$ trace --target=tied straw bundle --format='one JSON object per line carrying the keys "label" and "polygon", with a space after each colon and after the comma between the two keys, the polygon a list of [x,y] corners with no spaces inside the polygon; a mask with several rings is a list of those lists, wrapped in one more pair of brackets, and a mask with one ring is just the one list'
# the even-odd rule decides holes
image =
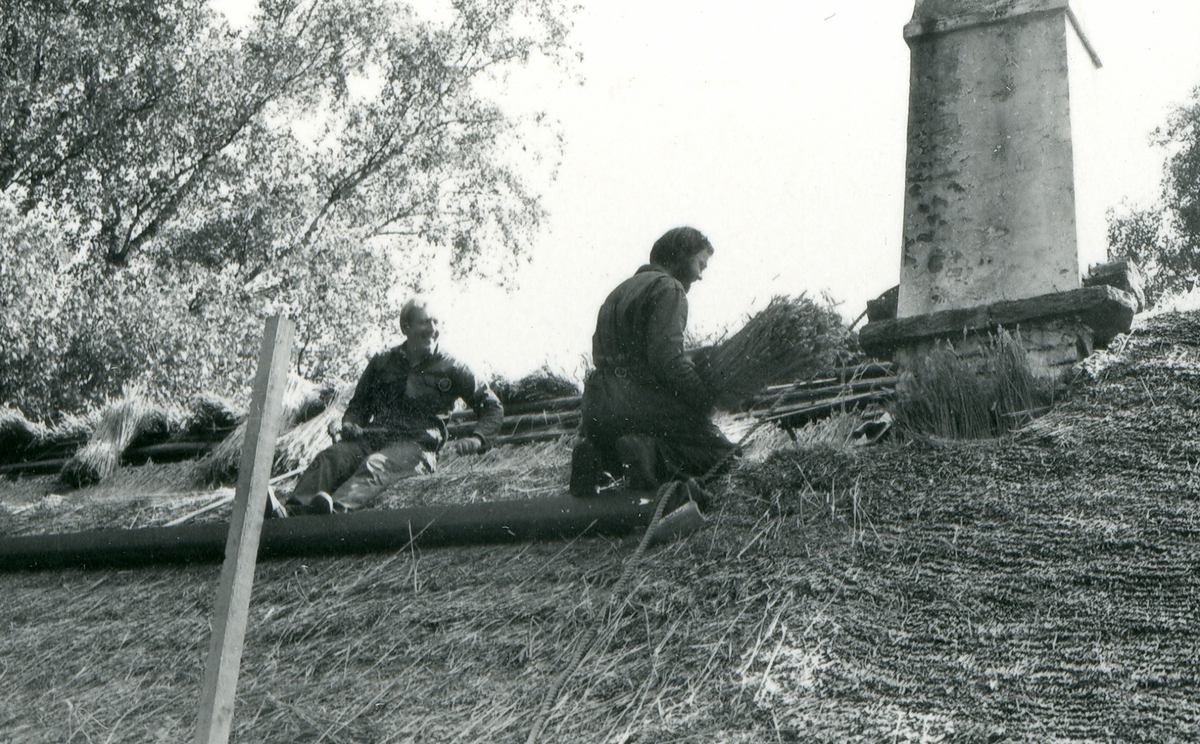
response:
{"label": "tied straw bundle", "polygon": [[136,442],[163,441],[180,426],[184,414],[156,404],[138,388],[126,393],[122,399],[107,404],[99,414],[99,421],[87,444],[64,465],[59,476],[60,483],[73,487],[82,487],[95,484],[108,477],[119,467],[122,454]]}
{"label": "tied straw bundle", "polygon": [[493,377],[489,385],[506,409],[512,406],[580,395],[580,390],[577,384],[563,375],[550,369],[549,364],[544,366],[514,382],[501,376]]}
{"label": "tied straw bundle", "polygon": [[1053,378],[1036,377],[1031,371],[1026,350],[1017,337],[1002,328],[981,341],[977,350],[964,358],[948,343],[940,343],[903,374],[897,389],[898,396],[891,409],[898,426],[912,434],[929,435],[952,439],[984,439],[1003,435],[1048,411],[1054,400],[1055,382]]}
{"label": "tied straw bundle", "polygon": [[320,451],[334,444],[328,431],[331,424],[339,423],[355,391],[355,384],[343,384],[333,393],[334,397],[332,401],[322,412],[311,418],[298,424],[281,435],[277,441],[273,473],[282,473],[306,468]]}
{"label": "tied straw bundle", "polygon": [[18,410],[6,405],[0,408],[0,464],[18,462],[42,446],[49,436],[49,431],[44,425],[30,421]]}
{"label": "tied straw bundle", "polygon": [[794,298],[774,296],[765,309],[754,315],[741,330],[708,350],[699,359],[698,370],[702,377],[726,399],[750,395],[769,385],[803,379],[834,366],[848,351],[850,334],[839,314],[830,305],[819,303],[803,294]]}
{"label": "tied straw bundle", "polygon": [[27,419],[20,410],[7,405],[0,407],[0,465],[35,461],[39,459],[64,457],[74,452],[89,439],[94,428],[95,413],[90,414],[91,418],[70,414],[61,415],[57,424],[52,427]]}
{"label": "tied straw bundle", "polygon": [[[281,438],[294,427],[317,416],[324,411],[333,391],[323,388],[292,373],[288,378],[283,394],[280,432]],[[236,481],[248,421],[243,420],[232,433],[220,442],[209,454],[195,466],[194,476],[197,484],[209,486]]]}

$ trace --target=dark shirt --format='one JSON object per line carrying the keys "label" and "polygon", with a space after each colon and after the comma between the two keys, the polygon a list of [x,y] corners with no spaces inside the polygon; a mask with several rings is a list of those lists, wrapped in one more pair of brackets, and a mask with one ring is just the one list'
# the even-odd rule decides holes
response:
{"label": "dark shirt", "polygon": [[661,389],[672,394],[676,399],[702,409],[711,404],[714,392],[699,376],[692,358],[684,351],[684,333],[689,312],[685,286],[661,267],[652,264],[643,266],[632,276],[612,291],[601,307],[593,340],[593,360],[598,370],[624,372],[641,384]]}
{"label": "dark shirt", "polygon": [[372,358],[359,381],[343,416],[343,423],[388,430],[390,438],[410,439],[436,450],[445,440],[445,425],[442,417],[450,413],[458,399],[465,401],[478,417],[473,431],[487,447],[500,428],[504,412],[499,400],[486,383],[461,362],[436,350],[415,368],[410,365],[405,345],[402,344]]}

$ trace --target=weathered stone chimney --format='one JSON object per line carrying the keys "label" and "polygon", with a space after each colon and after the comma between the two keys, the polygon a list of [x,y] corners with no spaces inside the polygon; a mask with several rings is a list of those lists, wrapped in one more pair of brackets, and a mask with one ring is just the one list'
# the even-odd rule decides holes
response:
{"label": "weathered stone chimney", "polygon": [[1134,310],[1120,293],[1108,287],[1081,288],[1077,228],[1071,92],[1101,65],[1067,0],[917,0],[912,20],[903,29],[911,54],[910,94],[902,256],[895,319],[870,322],[859,335],[864,347],[876,354],[920,355],[938,338],[956,338],[961,344],[973,332],[985,332],[1000,326],[1019,330],[1035,369],[1050,375],[1073,363],[1129,324]]}

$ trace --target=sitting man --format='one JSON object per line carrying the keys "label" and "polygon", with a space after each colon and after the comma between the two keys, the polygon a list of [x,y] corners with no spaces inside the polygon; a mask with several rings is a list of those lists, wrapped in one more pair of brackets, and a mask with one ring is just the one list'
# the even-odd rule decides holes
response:
{"label": "sitting man", "polygon": [[[714,250],[706,237],[694,228],[684,227],[669,230],[655,242],[650,254],[650,261],[608,295],[599,312],[593,343],[594,372],[586,379],[582,405],[581,440],[573,452],[570,485],[572,495],[593,496],[603,471],[625,475],[632,489],[649,490],[670,479],[686,479],[703,475],[725,458],[734,447],[709,418],[718,394],[698,375],[693,357],[683,349],[688,310],[687,293],[692,283],[700,279]],[[705,508],[708,495],[690,483],[689,488],[699,505]]]}
{"label": "sitting man", "polygon": [[423,299],[411,299],[401,309],[400,322],[406,341],[370,360],[341,419],[339,442],[336,424],[329,428],[335,443],[317,455],[301,477],[286,506],[292,514],[326,514],[366,507],[381,491],[402,478],[433,472],[448,434],[443,418],[461,398],[475,411],[478,420],[471,435],[450,443],[457,454],[482,453],[500,427],[504,411],[493,391],[466,366],[437,350],[438,322]]}

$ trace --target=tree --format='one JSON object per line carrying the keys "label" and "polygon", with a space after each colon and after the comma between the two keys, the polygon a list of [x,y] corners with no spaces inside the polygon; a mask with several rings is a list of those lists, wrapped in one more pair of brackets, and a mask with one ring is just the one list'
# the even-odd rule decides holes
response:
{"label": "tree", "polygon": [[1193,90],[1189,102],[1176,108],[1170,115],[1165,126],[1156,129],[1152,136],[1152,143],[1166,152],[1161,198],[1157,204],[1147,208],[1126,205],[1121,211],[1109,210],[1109,260],[1132,258],[1140,264],[1147,279],[1147,300],[1151,304],[1165,292],[1192,290],[1200,276],[1200,87]]}
{"label": "tree", "polygon": [[[216,369],[235,359],[234,387],[244,388],[262,315],[282,309],[298,319],[301,372],[315,376],[343,374],[365,326],[395,321],[394,285],[416,287],[431,262],[447,263],[457,274],[484,273],[502,280],[521,259],[544,214],[527,181],[530,128],[545,124],[510,117],[487,91],[503,90],[503,76],[540,55],[561,63],[566,59],[567,13],[557,0],[455,0],[447,12],[430,15],[394,0],[262,0],[248,29],[234,32],[203,0],[58,0],[27,4],[0,0],[0,194],[12,207],[1,215],[39,257],[7,255],[4,265],[38,285],[32,294],[0,286],[0,310],[13,315],[54,301],[53,317],[89,304],[105,316],[83,313],[76,320],[123,341],[98,356],[112,373],[59,383],[83,385],[79,401],[113,393],[134,377],[177,374],[222,381],[221,373],[200,374],[199,357]],[[65,339],[88,335],[59,324],[42,355],[71,353]],[[9,383],[5,399],[48,402],[47,394],[16,393]],[[9,376],[23,365],[1,336]],[[196,388],[201,378],[176,388]]]}

